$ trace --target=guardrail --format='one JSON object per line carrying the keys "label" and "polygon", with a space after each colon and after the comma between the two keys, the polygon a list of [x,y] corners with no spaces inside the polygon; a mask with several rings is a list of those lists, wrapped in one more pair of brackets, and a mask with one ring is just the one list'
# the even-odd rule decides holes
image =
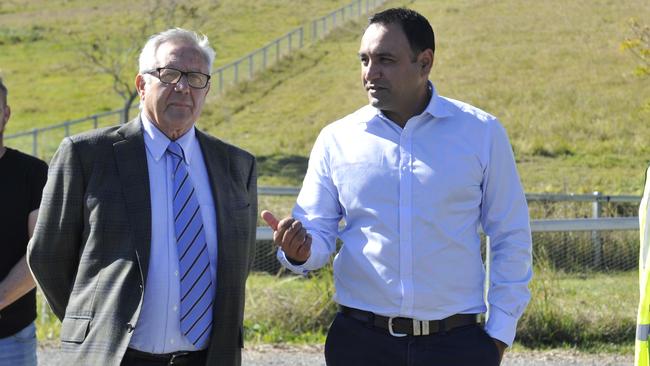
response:
{"label": "guardrail", "polygon": [[[568,232],[591,231],[631,230],[639,230],[639,221],[638,217],[627,217],[623,218],[575,219],[547,220],[531,220],[531,232]],[[272,230],[267,227],[257,227],[257,240],[272,240]]]}
{"label": "guardrail", "polygon": [[[526,197],[527,201],[540,201],[559,202],[564,201],[587,202],[640,202],[641,198],[640,196],[630,195],[604,195],[599,192],[595,192],[592,194],[566,194],[544,193],[526,193]],[[295,196],[299,195],[300,187],[276,186],[260,186],[258,190],[259,195]]]}

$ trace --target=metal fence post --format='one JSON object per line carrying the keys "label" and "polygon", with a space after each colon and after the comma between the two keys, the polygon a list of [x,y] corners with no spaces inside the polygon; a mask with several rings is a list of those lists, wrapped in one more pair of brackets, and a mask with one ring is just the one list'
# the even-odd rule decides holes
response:
{"label": "metal fence post", "polygon": [[313,20],[315,21],[312,21],[312,42],[313,44],[316,40],[318,35],[317,32],[317,20]]}
{"label": "metal fence post", "polygon": [[248,58],[249,64],[249,79],[252,79],[253,75],[253,53],[251,53]]}
{"label": "metal fence post", "polygon": [[70,136],[69,125],[70,125],[69,121],[65,121],[67,122],[64,122],[64,126],[65,136],[66,137]]}
{"label": "metal fence post", "polygon": [[304,28],[302,27],[300,28],[299,29],[299,48],[301,48],[303,47],[304,33]]}
{"label": "metal fence post", "polygon": [[94,115],[92,116],[93,120],[93,128],[96,129],[98,128],[98,116],[96,115]]}
{"label": "metal fence post", "polygon": [[290,32],[288,35],[288,52],[291,53],[292,49],[292,38],[293,32]]}
{"label": "metal fence post", "polygon": [[223,77],[223,68],[220,68],[218,72],[219,76],[218,78],[219,82],[219,92],[222,93],[223,91],[223,86],[224,82]]}
{"label": "metal fence post", "polygon": [[32,131],[32,154],[33,156],[37,156],[38,144],[38,129],[34,128]]}
{"label": "metal fence post", "polygon": [[267,60],[268,46],[265,46],[263,49],[263,57],[262,64],[263,64],[262,68],[265,69],[266,69],[267,65]]}
{"label": "metal fence post", "polygon": [[234,65],[234,82],[235,84],[238,83],[238,78],[239,66],[240,60],[238,60]]}
{"label": "metal fence post", "polygon": [[[594,259],[593,263],[595,268],[600,268],[602,264],[602,243],[599,231],[592,231],[592,242],[594,254]],[[601,210],[601,202],[600,198],[602,193],[596,191],[592,194],[596,197],[592,205],[592,218],[596,219],[600,218]]]}
{"label": "metal fence post", "polygon": [[279,60],[280,56],[280,39],[276,39],[275,43],[276,45],[276,64]]}

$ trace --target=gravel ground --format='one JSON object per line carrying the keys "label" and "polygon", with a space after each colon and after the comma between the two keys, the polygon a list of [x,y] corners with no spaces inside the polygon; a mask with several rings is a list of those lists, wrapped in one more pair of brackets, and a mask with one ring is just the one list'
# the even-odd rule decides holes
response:
{"label": "gravel ground", "polygon": [[[553,350],[549,351],[536,351],[508,352],[501,366],[625,366],[633,364],[633,356],[624,356],[608,354],[586,354],[568,350]],[[243,366],[325,366],[322,346],[281,346],[262,345],[246,348],[243,353]],[[54,366],[60,364],[56,345],[40,346],[38,355],[40,366]]]}

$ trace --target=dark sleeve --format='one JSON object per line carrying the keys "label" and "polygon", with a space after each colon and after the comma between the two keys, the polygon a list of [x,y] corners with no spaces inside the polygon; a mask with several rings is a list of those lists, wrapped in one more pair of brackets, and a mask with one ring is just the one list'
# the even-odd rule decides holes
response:
{"label": "dark sleeve", "polygon": [[45,185],[47,178],[48,168],[46,163],[40,160],[35,160],[28,174],[29,178],[30,200],[30,211],[32,211],[39,208],[41,201],[43,189]]}

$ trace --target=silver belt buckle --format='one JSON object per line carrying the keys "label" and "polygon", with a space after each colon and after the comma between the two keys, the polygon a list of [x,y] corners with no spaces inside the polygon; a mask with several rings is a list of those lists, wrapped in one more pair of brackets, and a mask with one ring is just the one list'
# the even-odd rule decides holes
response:
{"label": "silver belt buckle", "polygon": [[172,354],[168,363],[168,365],[174,365],[174,362],[176,358],[188,355],[190,353],[188,352],[179,352]]}
{"label": "silver belt buckle", "polygon": [[407,334],[401,333],[395,333],[393,330],[393,319],[396,317],[389,317],[388,322],[388,326],[389,334],[395,337],[403,337],[407,336]]}

